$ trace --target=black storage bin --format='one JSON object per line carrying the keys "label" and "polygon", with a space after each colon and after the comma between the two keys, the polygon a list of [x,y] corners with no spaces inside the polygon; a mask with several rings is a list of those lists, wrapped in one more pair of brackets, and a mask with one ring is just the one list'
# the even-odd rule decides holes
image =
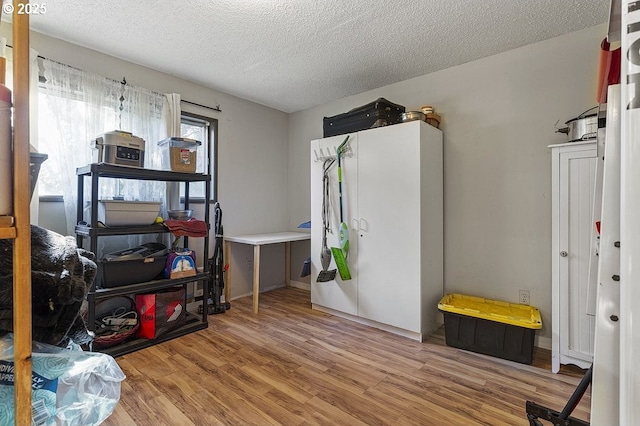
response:
{"label": "black storage bin", "polygon": [[519,327],[497,322],[451,313],[444,313],[446,345],[526,364],[532,364],[535,330]]}
{"label": "black storage bin", "polygon": [[438,306],[444,316],[445,334],[446,345],[458,348],[526,364],[532,364],[535,335],[535,330],[542,327],[539,309],[529,306],[457,294],[444,295]]}
{"label": "black storage bin", "polygon": [[99,261],[99,268],[100,272],[99,277],[100,279],[97,285],[100,288],[111,288],[150,281],[157,278],[162,279],[161,274],[166,266],[167,255],[138,259],[115,261]]}
{"label": "black storage bin", "polygon": [[324,117],[323,122],[323,137],[326,137],[355,132],[367,129],[396,124],[402,122],[402,115],[405,111],[405,107],[391,102],[383,98],[379,98],[375,101],[370,103],[353,109],[348,112],[330,117]]}

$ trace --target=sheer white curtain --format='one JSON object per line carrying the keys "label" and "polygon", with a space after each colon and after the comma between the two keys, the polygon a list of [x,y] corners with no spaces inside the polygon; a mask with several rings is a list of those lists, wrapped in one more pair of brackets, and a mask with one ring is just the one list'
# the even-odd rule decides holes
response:
{"label": "sheer white curtain", "polygon": [[[35,49],[30,49],[30,70],[29,103],[29,118],[30,126],[29,133],[30,143],[33,149],[37,150],[38,142],[38,132],[37,121],[38,117],[37,113],[38,109],[38,53]],[[6,86],[13,91],[13,49],[8,49],[5,51],[6,57],[6,76],[5,80]],[[31,223],[37,224],[39,204],[36,187],[36,193],[34,193],[30,207]],[[4,47],[6,40],[0,37],[0,44]]]}
{"label": "sheer white curtain", "polygon": [[[172,93],[170,94],[165,94],[165,99],[167,106],[164,111],[164,119],[168,137],[181,137],[181,116],[180,95],[176,93]],[[180,209],[180,183],[167,183],[167,209]]]}
{"label": "sheer white curtain", "polygon": [[[156,143],[168,136],[165,118],[167,103],[165,96],[142,88],[120,83],[107,78],[70,67],[44,58],[42,62],[45,80],[40,83],[39,106],[39,149],[49,155],[49,160],[42,167],[40,181],[50,194],[63,195],[64,199],[68,235],[73,235],[76,222],[77,184],[76,168],[86,165],[94,161],[90,144],[97,136],[108,131],[119,130],[129,132],[145,140],[145,168],[160,169],[162,153]],[[161,182],[108,179],[100,179],[100,199],[121,195],[126,200],[161,201],[165,200],[165,184]]]}
{"label": "sheer white curtain", "polygon": [[165,120],[167,132],[170,137],[181,137],[181,104],[180,106],[181,99],[180,94],[176,93],[172,93],[170,94],[164,94],[167,103],[167,107],[165,110]]}

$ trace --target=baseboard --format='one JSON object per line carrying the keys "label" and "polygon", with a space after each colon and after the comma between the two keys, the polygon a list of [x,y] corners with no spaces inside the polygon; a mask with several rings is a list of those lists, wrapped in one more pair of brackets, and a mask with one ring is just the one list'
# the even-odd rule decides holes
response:
{"label": "baseboard", "polygon": [[422,334],[402,329],[385,324],[363,318],[346,313],[334,310],[320,305],[312,304],[313,309],[333,315],[342,318],[375,328],[418,341],[423,341],[423,337]]}
{"label": "baseboard", "polygon": [[[422,341],[424,337],[419,333],[413,332],[395,327],[369,320],[343,312],[338,311],[316,304],[312,304],[312,308],[330,314],[362,324],[376,328],[409,338],[413,340]],[[551,339],[546,337],[535,336],[534,346],[544,349],[551,350]],[[437,326],[443,326],[443,321],[438,321]]]}
{"label": "baseboard", "polygon": [[[324,312],[343,318],[366,325],[399,335],[415,340],[422,341],[422,336],[418,333],[412,332],[352,315],[342,312],[330,309],[320,305],[312,304],[312,308]],[[544,349],[551,350],[552,348],[551,339],[547,337],[543,337],[536,335],[535,337],[534,346]],[[290,287],[311,291],[310,284],[294,280],[290,280]],[[279,283],[260,290],[261,293],[279,288],[285,287],[284,283]],[[232,300],[253,295],[251,291],[240,295],[235,295]],[[440,321],[439,326],[444,323]]]}
{"label": "baseboard", "polygon": [[544,337],[536,336],[534,342],[534,346],[544,349],[551,350],[552,348],[551,339],[547,337]]}
{"label": "baseboard", "polygon": [[290,286],[296,288],[308,291],[311,291],[311,288],[310,283],[301,282],[299,281],[291,280],[290,282]]}
{"label": "baseboard", "polygon": [[[285,286],[284,282],[276,284],[275,284],[268,286],[263,287],[265,288],[260,288],[260,293],[262,293],[281,288],[285,287]],[[250,291],[245,293],[234,295],[231,299],[231,300],[238,299],[244,297],[252,296],[254,292]]]}

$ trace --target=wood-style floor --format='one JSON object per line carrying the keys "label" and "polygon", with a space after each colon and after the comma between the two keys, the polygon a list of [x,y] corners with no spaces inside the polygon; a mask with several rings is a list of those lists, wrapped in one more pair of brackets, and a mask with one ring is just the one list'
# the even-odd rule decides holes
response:
{"label": "wood-style floor", "polygon": [[[250,297],[233,301],[231,310],[221,315],[210,316],[210,328],[158,345],[116,359],[128,378],[122,383],[121,399],[115,411],[103,424],[116,426],[138,425],[413,425],[529,425],[525,412],[525,402],[529,399],[561,412],[583,374],[582,370],[565,368],[557,375],[550,372],[550,351],[535,349],[533,365],[526,365],[464,351],[445,346],[443,330],[421,343],[310,309],[310,294],[303,290],[288,288],[260,294],[260,314],[252,314]],[[589,421],[589,390],[572,416]]]}

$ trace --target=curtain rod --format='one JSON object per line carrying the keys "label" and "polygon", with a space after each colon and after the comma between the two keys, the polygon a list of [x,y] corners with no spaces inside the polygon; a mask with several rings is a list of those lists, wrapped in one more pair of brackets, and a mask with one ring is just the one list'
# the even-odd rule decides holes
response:
{"label": "curtain rod", "polygon": [[[186,100],[181,99],[180,102],[181,102],[196,106],[211,110],[218,112],[221,112],[220,105],[216,105],[216,107],[212,107],[205,105]],[[122,81],[119,82],[120,84],[125,85],[130,84],[126,81],[126,77],[123,77]],[[152,92],[156,94],[162,95],[163,94],[153,91]]]}
{"label": "curtain rod", "polygon": [[[205,105],[186,100],[181,99],[180,102],[186,103],[192,105],[218,112],[221,112],[220,105],[216,105],[216,107],[212,107]],[[126,81],[126,77],[123,77],[122,81],[119,82],[120,84],[125,85],[130,84]],[[153,91],[152,92],[156,94],[162,95],[163,94]]]}
{"label": "curtain rod", "polygon": [[197,103],[185,100],[181,100],[181,102],[182,102],[192,105],[208,109],[218,112],[221,112],[220,106],[218,105],[215,107],[211,107]]}
{"label": "curtain rod", "polygon": [[[201,107],[207,109],[218,112],[222,112],[219,104],[214,107],[212,107],[198,103],[186,100],[181,99],[181,103],[182,102],[195,106]],[[50,59],[39,55],[36,57],[58,63],[65,66],[81,71],[81,69]],[[114,82],[120,83],[120,84],[124,85],[128,84],[125,77],[123,77],[122,81],[118,81],[107,77],[104,77]],[[6,47],[13,49],[13,45],[6,44]],[[153,91],[152,92],[156,94],[161,95],[163,94]]]}

